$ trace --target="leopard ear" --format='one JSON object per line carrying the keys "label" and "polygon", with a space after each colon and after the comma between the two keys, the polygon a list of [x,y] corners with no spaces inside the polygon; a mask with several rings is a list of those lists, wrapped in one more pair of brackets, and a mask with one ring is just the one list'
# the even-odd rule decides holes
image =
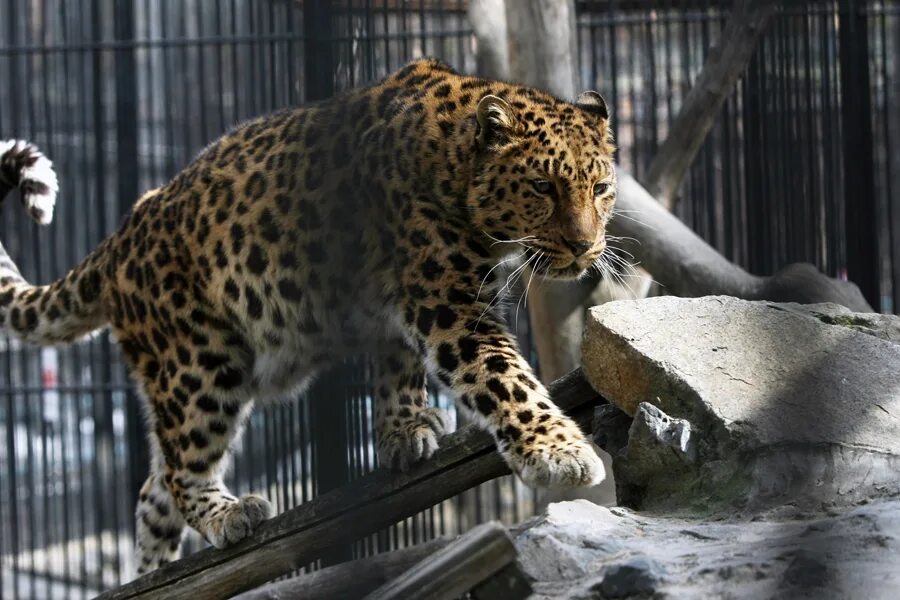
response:
{"label": "leopard ear", "polygon": [[595,91],[585,91],[578,96],[575,103],[579,108],[596,115],[605,120],[609,120],[609,112],[607,104],[603,97]]}
{"label": "leopard ear", "polygon": [[492,95],[486,95],[479,101],[476,111],[477,129],[476,138],[479,148],[487,148],[504,144],[513,136],[518,127],[518,120],[512,107],[500,97]]}

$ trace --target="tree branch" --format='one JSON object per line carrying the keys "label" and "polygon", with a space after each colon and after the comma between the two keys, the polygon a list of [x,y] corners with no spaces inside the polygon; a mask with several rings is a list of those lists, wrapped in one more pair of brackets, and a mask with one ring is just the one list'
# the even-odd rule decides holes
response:
{"label": "tree branch", "polygon": [[735,0],[734,7],[717,45],[710,49],[702,71],[688,93],[677,116],[670,126],[667,138],[655,155],[642,182],[647,191],[671,211],[674,206],[676,194],[684,177],[717,118],[722,106],[748,65],[759,40],[776,8],[777,0]]}
{"label": "tree branch", "polygon": [[667,294],[690,297],[717,294],[723,294],[751,300],[768,300],[806,303],[833,302],[843,305],[857,312],[872,312],[855,283],[829,278],[808,264],[789,265],[771,277],[754,276],[725,258],[668,211],[644,188],[631,176],[619,170],[617,208],[622,212],[610,221],[608,228],[612,235],[628,238],[620,242],[620,246],[640,259],[642,266],[652,273]]}

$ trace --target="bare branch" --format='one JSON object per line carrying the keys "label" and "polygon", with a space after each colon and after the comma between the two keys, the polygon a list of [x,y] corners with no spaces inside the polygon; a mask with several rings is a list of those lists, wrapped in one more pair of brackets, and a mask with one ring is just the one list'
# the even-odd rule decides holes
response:
{"label": "bare branch", "polygon": [[857,312],[872,312],[856,284],[827,277],[808,264],[792,264],[771,277],[754,276],[725,258],[668,211],[644,188],[633,177],[619,170],[618,175],[619,186],[616,209],[621,213],[609,223],[609,233],[625,238],[621,243],[622,247],[640,258],[643,267],[650,271],[668,294],[691,297],[715,294],[729,295],[752,300],[790,301],[804,303],[833,302],[843,305]]}
{"label": "bare branch", "polygon": [[722,106],[748,65],[759,40],[776,8],[777,0],[736,0],[728,21],[722,32],[717,46],[710,49],[702,71],[688,93],[679,113],[671,125],[666,139],[657,152],[642,182],[649,193],[660,201],[667,209],[672,210],[677,192],[683,179],[719,114]]}

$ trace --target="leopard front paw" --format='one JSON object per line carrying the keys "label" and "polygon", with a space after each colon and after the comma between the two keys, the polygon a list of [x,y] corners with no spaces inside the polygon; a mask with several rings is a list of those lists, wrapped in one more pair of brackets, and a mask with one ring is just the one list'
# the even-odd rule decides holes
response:
{"label": "leopard front paw", "polygon": [[[503,453],[512,470],[530,487],[583,487],[597,485],[605,479],[605,469],[601,459],[574,423],[566,423],[564,427],[550,429],[548,433],[539,433],[517,445],[506,448]],[[560,429],[567,431],[564,435]]]}
{"label": "leopard front paw", "polygon": [[438,439],[445,434],[447,420],[444,411],[437,408],[425,408],[409,416],[388,418],[378,431],[377,451],[380,464],[395,470],[407,471],[417,462],[430,458],[438,447]]}
{"label": "leopard front paw", "polygon": [[273,512],[272,505],[266,500],[256,495],[248,495],[213,510],[208,518],[205,536],[214,547],[221,549],[242,540],[250,535],[257,529],[258,525],[272,516]]}

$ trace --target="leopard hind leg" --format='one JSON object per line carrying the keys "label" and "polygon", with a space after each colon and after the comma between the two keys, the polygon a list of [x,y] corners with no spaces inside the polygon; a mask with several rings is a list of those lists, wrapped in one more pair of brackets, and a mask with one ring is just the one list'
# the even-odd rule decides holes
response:
{"label": "leopard hind leg", "polygon": [[145,574],[177,558],[185,530],[186,522],[164,480],[163,469],[160,460],[153,460],[153,470],[141,488],[135,514],[136,522],[136,567],[138,575]]}

